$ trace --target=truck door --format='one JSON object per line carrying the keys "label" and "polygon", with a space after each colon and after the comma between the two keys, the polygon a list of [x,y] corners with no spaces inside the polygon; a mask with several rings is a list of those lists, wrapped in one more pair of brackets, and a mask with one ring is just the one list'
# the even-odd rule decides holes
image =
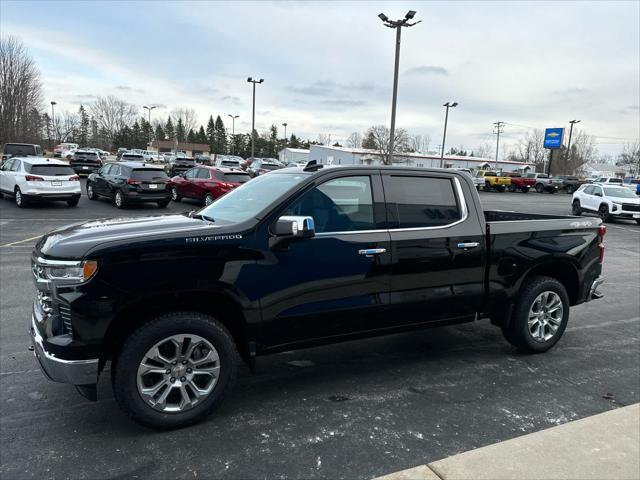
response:
{"label": "truck door", "polygon": [[314,218],[316,235],[312,238],[292,242],[285,248],[272,248],[258,270],[262,289],[261,304],[269,344],[273,346],[294,343],[298,341],[325,338],[361,331],[374,330],[384,326],[387,318],[385,309],[388,305],[390,250],[389,233],[384,227],[384,209],[380,176],[374,170],[345,176],[334,175],[319,179],[319,183],[296,198],[276,215],[310,216]]}
{"label": "truck door", "polygon": [[484,293],[485,243],[485,234],[478,219],[476,208],[466,181],[453,175],[428,173],[385,172],[382,176],[386,201],[392,248],[391,289],[390,301],[394,322],[401,324],[420,323],[454,318],[473,317],[481,305]]}

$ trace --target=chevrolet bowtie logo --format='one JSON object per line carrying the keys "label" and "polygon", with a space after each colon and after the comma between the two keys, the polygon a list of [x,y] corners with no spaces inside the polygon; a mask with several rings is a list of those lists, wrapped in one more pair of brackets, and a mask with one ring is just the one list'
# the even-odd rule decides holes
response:
{"label": "chevrolet bowtie logo", "polygon": [[554,138],[559,136],[560,134],[556,132],[552,132],[547,135],[547,137],[549,137]]}

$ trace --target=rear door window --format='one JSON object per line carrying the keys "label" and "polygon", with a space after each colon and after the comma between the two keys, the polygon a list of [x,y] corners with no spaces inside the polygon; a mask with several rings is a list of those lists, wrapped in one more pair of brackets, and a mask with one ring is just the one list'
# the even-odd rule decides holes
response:
{"label": "rear door window", "polygon": [[462,218],[461,210],[457,201],[452,180],[447,178],[414,177],[390,175],[384,177],[384,186],[389,212],[393,220],[397,221],[397,228],[419,228],[444,226],[456,222]]}
{"label": "rear door window", "polygon": [[202,179],[208,179],[210,178],[210,174],[208,169],[203,168],[199,168],[197,173],[197,177],[195,178]]}
{"label": "rear door window", "polygon": [[25,164],[27,171],[35,175],[52,176],[69,176],[76,175],[74,171],[71,167],[64,165],[29,165]]}
{"label": "rear door window", "polygon": [[132,179],[145,182],[153,182],[166,180],[169,178],[164,171],[160,169],[133,169],[131,176]]}

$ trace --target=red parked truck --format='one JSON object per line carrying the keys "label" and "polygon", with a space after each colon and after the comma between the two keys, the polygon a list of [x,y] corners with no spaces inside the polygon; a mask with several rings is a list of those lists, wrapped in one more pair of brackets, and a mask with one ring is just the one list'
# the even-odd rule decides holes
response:
{"label": "red parked truck", "polygon": [[236,169],[222,168],[199,165],[179,175],[175,176],[171,179],[171,196],[172,200],[177,202],[184,198],[189,198],[202,201],[206,205],[210,205],[216,199],[232,190],[243,183],[251,179],[248,173]]}
{"label": "red parked truck", "polygon": [[519,192],[527,193],[531,188],[535,187],[535,179],[524,176],[519,172],[509,172],[504,175],[507,176],[511,179],[511,183],[507,189],[512,192],[521,191]]}

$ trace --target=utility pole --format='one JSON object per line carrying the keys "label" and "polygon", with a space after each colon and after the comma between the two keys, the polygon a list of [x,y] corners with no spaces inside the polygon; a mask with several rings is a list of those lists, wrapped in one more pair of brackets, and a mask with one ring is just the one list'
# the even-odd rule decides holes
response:
{"label": "utility pole", "polygon": [[260,84],[263,83],[264,79],[254,80],[251,76],[246,81],[253,84],[253,91],[252,114],[252,119],[251,142],[251,158],[254,158],[255,148],[255,134],[254,136],[255,128],[255,100],[256,84]]}
{"label": "utility pole", "polygon": [[495,166],[496,172],[498,169],[498,162],[499,146],[499,142],[500,134],[503,133],[504,129],[505,122],[501,121],[498,121],[493,124],[494,125],[494,129],[493,133],[497,135],[496,149]]}
{"label": "utility pole", "polygon": [[395,129],[397,94],[398,81],[399,61],[401,38],[401,28],[414,26],[422,21],[419,21],[409,24],[409,20],[413,19],[416,13],[416,11],[411,10],[406,14],[404,19],[393,21],[388,18],[384,13],[380,13],[378,16],[383,22],[383,24],[387,27],[396,29],[396,42],[395,57],[394,76],[392,102],[391,123],[389,145],[389,162],[393,161]]}
{"label": "utility pole", "polygon": [[232,118],[232,155],[235,155],[235,119],[239,117],[239,115],[236,115],[228,114],[226,115]]}
{"label": "utility pole", "polygon": [[446,107],[445,123],[444,124],[443,140],[441,149],[441,153],[440,168],[444,168],[444,156],[446,136],[447,129],[448,115],[449,108],[457,107],[458,103],[456,102],[448,102],[442,105]]}
{"label": "utility pole", "polygon": [[571,147],[572,133],[574,125],[574,124],[579,123],[582,121],[580,120],[574,120],[576,119],[569,121],[570,125],[570,130],[569,134],[567,152],[565,160],[565,165],[568,166],[571,153]]}
{"label": "utility pole", "polygon": [[55,119],[54,106],[58,103],[54,101],[51,101],[52,117],[52,125],[54,136],[53,134],[55,143],[57,143],[57,135],[55,125]]}

